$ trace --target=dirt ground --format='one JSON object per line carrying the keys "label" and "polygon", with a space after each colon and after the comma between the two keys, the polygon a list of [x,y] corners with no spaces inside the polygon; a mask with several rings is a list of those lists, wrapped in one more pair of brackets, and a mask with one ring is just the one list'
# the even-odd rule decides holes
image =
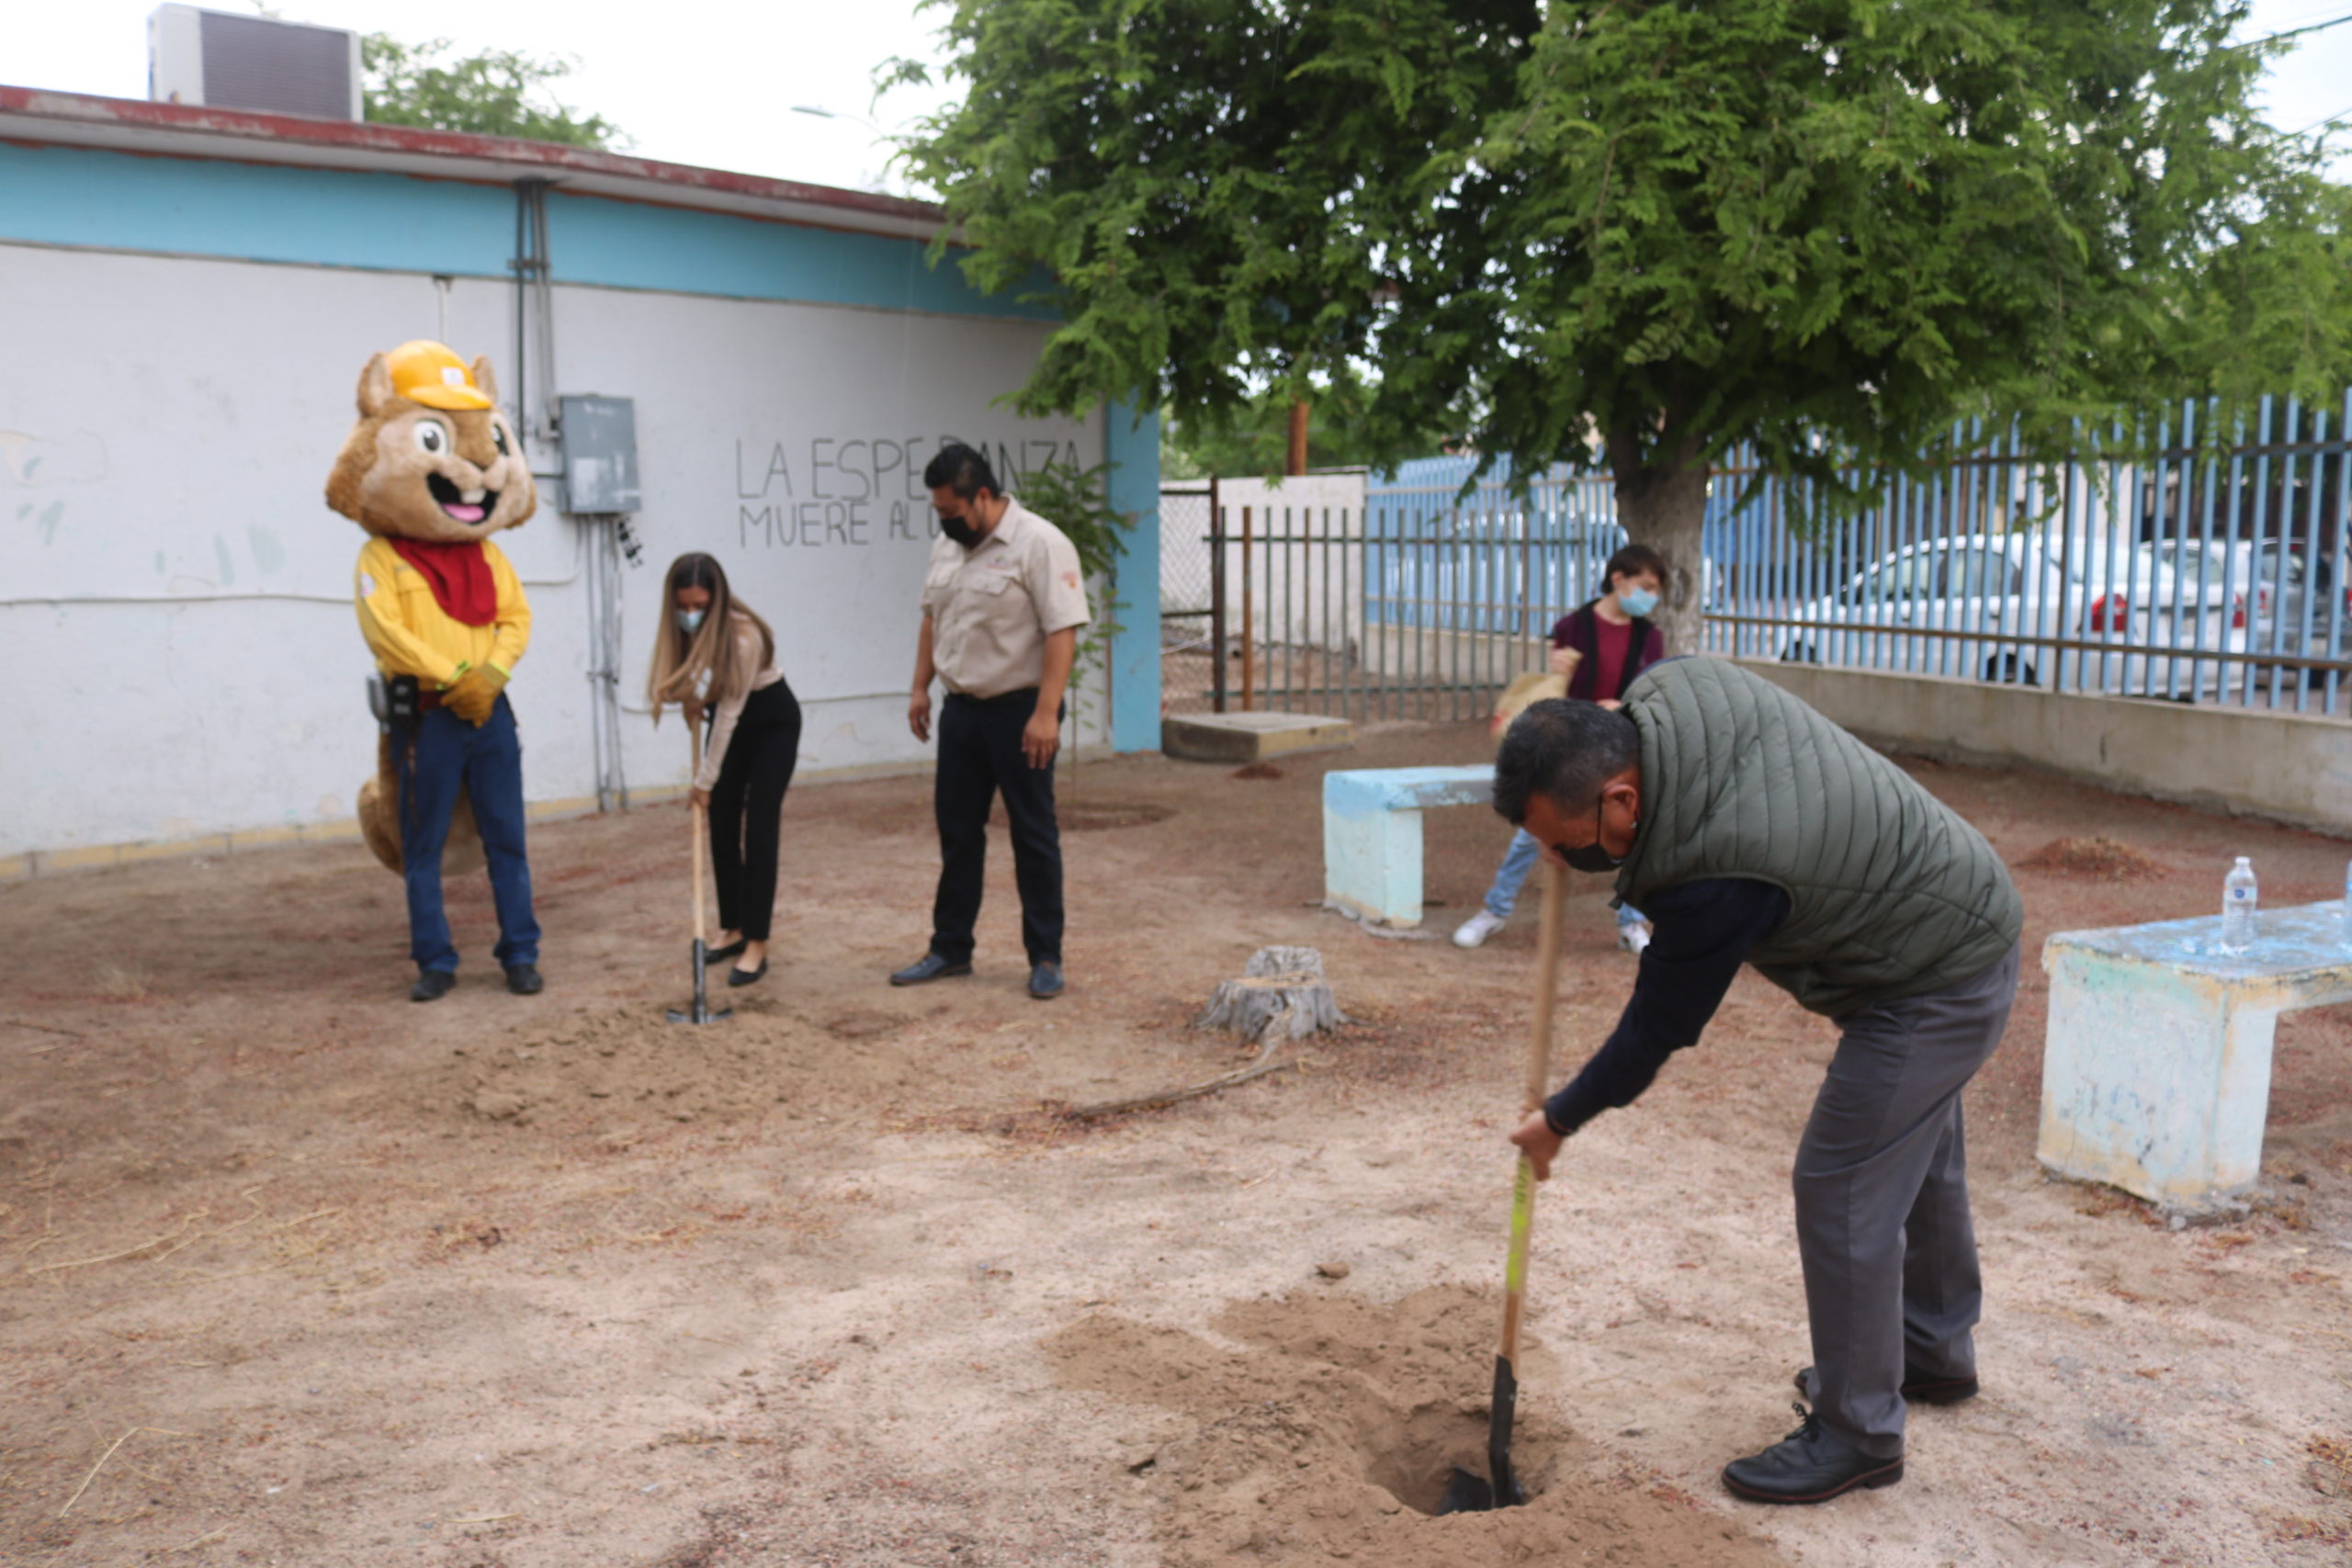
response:
{"label": "dirt ground", "polygon": [[[0,886],[0,1560],[11,1564],[849,1565],[1557,1564],[2321,1564],[2352,1540],[2352,1009],[2292,1014],[2280,1024],[2264,1192],[2246,1218],[2176,1230],[2120,1194],[2045,1179],[2032,1158],[2045,986],[2031,963],[2007,1043],[1967,1101],[1988,1297],[1981,1399],[1915,1415],[1905,1483],[1807,1511],[1735,1504],[1716,1472],[1792,1426],[1791,1372],[1808,1358],[1786,1173],[1833,1035],[1752,976],[1644,1100],[1578,1135],[1539,1205],[1518,1448],[1537,1498],[1504,1515],[1427,1517],[1448,1467],[1481,1448],[1532,950],[1532,911],[1481,951],[1372,936],[1320,909],[1319,776],[1326,768],[1478,760],[1484,726],[1385,728],[1267,780],[1152,758],[1091,764],[1064,795],[1073,820],[1122,824],[1068,833],[1070,994],[1049,1006],[1024,998],[1008,854],[996,840],[978,976],[903,992],[882,980],[922,950],[935,857],[921,778],[797,787],[788,800],[778,964],[728,1023],[698,1031],[662,1021],[685,988],[686,815],[674,805],[534,829],[548,991],[526,1000],[498,987],[486,888],[474,877],[452,895],[466,969],[448,1000],[410,1005],[400,887],[357,844],[148,863]],[[2267,905],[2337,897],[2346,843],[2010,774],[1917,766],[2018,868],[2034,952],[2049,931],[2211,911],[2232,853],[2254,855]],[[1318,946],[1351,1024],[1284,1072],[1180,1106],[1074,1127],[1044,1110],[1194,1081],[1246,1060],[1246,1049],[1186,1027],[1212,988],[1272,942]],[[1599,1042],[1631,983],[1596,879],[1579,879],[1570,910],[1560,1072]],[[1429,925],[1442,933],[1474,908],[1506,837],[1491,816],[1462,809],[1430,821]]]}

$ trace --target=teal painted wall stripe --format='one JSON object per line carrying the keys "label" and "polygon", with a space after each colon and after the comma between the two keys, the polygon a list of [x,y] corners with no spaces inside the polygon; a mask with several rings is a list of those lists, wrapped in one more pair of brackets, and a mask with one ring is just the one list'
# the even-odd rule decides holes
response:
{"label": "teal painted wall stripe", "polygon": [[591,197],[569,197],[559,191],[548,197],[550,254],[557,281],[759,299],[810,300],[878,308],[1053,320],[1053,311],[1021,304],[1015,292],[985,297],[966,282],[953,254],[930,266],[922,242],[747,220],[724,214],[658,208]]}
{"label": "teal painted wall stripe", "polygon": [[[504,278],[514,245],[514,197],[507,187],[389,175],[128,154],[83,149],[0,144],[0,241],[219,256],[227,259]],[[1051,310],[1021,304],[1014,293],[984,297],[965,281],[952,256],[929,266],[923,243],[556,192],[548,197],[549,248],[558,282],[745,298],[1035,320],[1055,320]]]}
{"label": "teal painted wall stripe", "polygon": [[1140,414],[1116,401],[1105,408],[1106,459],[1112,464],[1107,496],[1114,509],[1135,515],[1136,525],[1124,539],[1124,551],[1118,569],[1115,618],[1123,627],[1112,639],[1109,656],[1113,714],[1113,750],[1125,753],[1159,749],[1162,694],[1159,614],[1159,430],[1156,413]]}
{"label": "teal painted wall stripe", "polygon": [[0,144],[0,239],[101,248],[201,254],[237,259],[458,275],[504,276],[514,250],[514,197],[506,188],[367,174],[124,154],[79,149]]}

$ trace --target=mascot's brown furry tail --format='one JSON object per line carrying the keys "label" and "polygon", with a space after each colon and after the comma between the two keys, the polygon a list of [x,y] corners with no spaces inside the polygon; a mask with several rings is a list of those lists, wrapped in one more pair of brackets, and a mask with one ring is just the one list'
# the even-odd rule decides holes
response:
{"label": "mascot's brown furry tail", "polygon": [[[403,870],[394,755],[390,736],[379,736],[377,775],[361,784],[357,799],[357,818],[367,844],[383,866],[397,874]],[[441,859],[444,879],[474,872],[487,864],[469,798],[459,795]]]}

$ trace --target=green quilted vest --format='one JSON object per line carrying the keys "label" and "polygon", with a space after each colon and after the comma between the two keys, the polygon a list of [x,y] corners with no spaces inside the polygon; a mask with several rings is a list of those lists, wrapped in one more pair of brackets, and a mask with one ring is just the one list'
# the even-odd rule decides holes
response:
{"label": "green quilted vest", "polygon": [[1750,953],[1750,963],[1810,1010],[1835,1018],[1874,1003],[1932,991],[1980,974],[2020,939],[2023,907],[2003,863],[1973,827],[1888,761],[1781,688],[1725,660],[1689,657],[1655,665],[1628,689],[1623,709],[1641,732],[1642,823],[1616,886],[1620,898],[1639,908],[1657,891],[1703,878],[1747,877],[1782,887],[1792,901],[1788,919]]}

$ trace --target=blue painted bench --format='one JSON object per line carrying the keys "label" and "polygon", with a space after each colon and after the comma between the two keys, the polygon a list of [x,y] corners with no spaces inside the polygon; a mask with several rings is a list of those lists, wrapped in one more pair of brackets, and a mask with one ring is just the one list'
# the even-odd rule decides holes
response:
{"label": "blue painted bench", "polygon": [[1423,835],[1420,812],[1438,807],[1491,804],[1493,778],[1492,765],[1336,771],[1324,776],[1323,820],[1327,903],[1357,919],[1408,930],[1420,924],[1423,897]]}
{"label": "blue painted bench", "polygon": [[2057,1174],[2111,1184],[2175,1211],[2219,1209],[2258,1179],[2277,1015],[2284,1010],[2352,1000],[2352,939],[2346,939],[2344,904],[2330,902],[2261,912],[2254,946],[2238,955],[2219,953],[2220,917],[2054,934],[2046,942],[2041,961],[2051,983],[2037,1156]]}

